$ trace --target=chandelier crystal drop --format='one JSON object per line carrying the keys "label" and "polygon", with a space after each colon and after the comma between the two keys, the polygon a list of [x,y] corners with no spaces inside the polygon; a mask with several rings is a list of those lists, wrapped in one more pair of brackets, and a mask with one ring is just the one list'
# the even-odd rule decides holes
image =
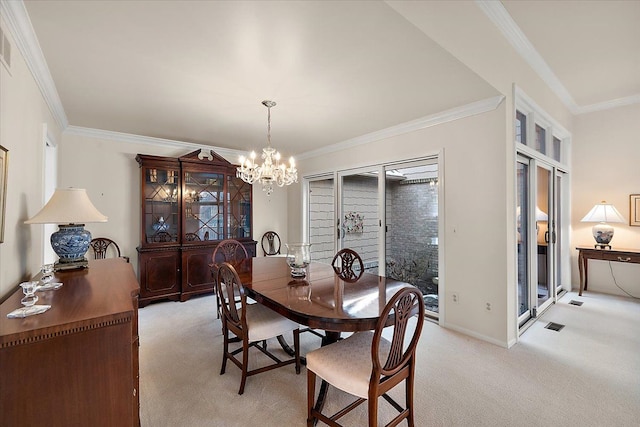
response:
{"label": "chandelier crystal drop", "polygon": [[289,161],[289,166],[280,162],[281,156],[279,152],[271,147],[271,107],[275,107],[276,102],[266,100],[261,103],[268,108],[268,125],[267,146],[263,148],[262,156],[263,162],[261,165],[256,162],[256,154],[253,150],[247,159],[242,155],[239,160],[240,165],[237,169],[236,175],[244,181],[250,184],[258,183],[262,184],[262,188],[268,196],[273,192],[274,184],[280,187],[297,182],[298,178],[294,159],[292,156]]}

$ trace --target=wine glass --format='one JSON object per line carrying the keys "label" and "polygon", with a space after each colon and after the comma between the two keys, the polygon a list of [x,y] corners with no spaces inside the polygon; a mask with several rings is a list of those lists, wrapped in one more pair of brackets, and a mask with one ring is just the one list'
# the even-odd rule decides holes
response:
{"label": "wine glass", "polygon": [[37,281],[27,281],[29,282],[24,282],[20,284],[21,287],[25,296],[21,300],[22,305],[27,309],[27,308],[32,306],[38,301],[38,297],[35,293],[39,282]]}

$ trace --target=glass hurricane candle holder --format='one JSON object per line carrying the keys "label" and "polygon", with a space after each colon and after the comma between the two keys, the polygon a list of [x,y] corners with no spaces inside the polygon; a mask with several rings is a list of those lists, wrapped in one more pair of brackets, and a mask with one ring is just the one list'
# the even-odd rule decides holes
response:
{"label": "glass hurricane candle holder", "polygon": [[54,265],[52,264],[43,264],[41,268],[41,272],[42,274],[40,279],[43,284],[45,284],[49,282],[53,279]]}
{"label": "glass hurricane candle holder", "polygon": [[311,244],[305,243],[290,243],[286,244],[287,250],[286,261],[291,269],[291,277],[306,277],[306,268],[310,262],[310,248]]}
{"label": "glass hurricane candle holder", "polygon": [[22,305],[26,307],[30,307],[34,305],[38,301],[38,297],[35,293],[38,285],[38,281],[30,281],[28,282],[24,282],[20,284],[21,287],[25,296],[21,300]]}

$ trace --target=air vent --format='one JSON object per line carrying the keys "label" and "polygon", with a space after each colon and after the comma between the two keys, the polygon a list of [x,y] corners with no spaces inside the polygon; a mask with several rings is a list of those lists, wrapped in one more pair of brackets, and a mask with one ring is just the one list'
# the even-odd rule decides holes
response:
{"label": "air vent", "polygon": [[572,300],[567,304],[578,306],[582,306],[583,304],[583,302],[581,301]]}
{"label": "air vent", "polygon": [[7,37],[3,29],[0,27],[0,62],[2,62],[9,71],[11,64],[11,46]]}
{"label": "air vent", "polygon": [[553,322],[549,322],[545,327],[547,329],[548,329],[559,332],[559,331],[565,327],[565,325],[559,324]]}

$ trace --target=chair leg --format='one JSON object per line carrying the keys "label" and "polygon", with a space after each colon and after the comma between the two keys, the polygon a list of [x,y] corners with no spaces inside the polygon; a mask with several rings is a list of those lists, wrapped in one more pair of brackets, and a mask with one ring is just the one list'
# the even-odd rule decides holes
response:
{"label": "chair leg", "polygon": [[371,396],[370,394],[368,401],[368,410],[369,424],[368,422],[369,427],[378,427],[378,396]]}
{"label": "chair leg", "polygon": [[228,331],[225,324],[224,319],[223,321],[223,327],[222,325],[223,333],[223,354],[222,365],[220,373],[222,376],[225,372],[228,353]]}
{"label": "chair leg", "polygon": [[238,395],[242,395],[243,394],[246,382],[247,377],[248,365],[248,340],[244,337],[242,347],[243,347],[242,354],[243,359],[242,364],[242,375],[240,387]]}
{"label": "chair leg", "polygon": [[307,420],[307,427],[314,427],[314,417],[312,417],[312,409],[314,408],[316,375],[313,371],[307,369],[307,382],[308,386],[307,395],[308,393],[307,400],[307,404],[308,408],[307,415],[308,413]]}
{"label": "chair leg", "polygon": [[414,391],[414,377],[413,373],[405,380],[406,392],[406,398],[405,403],[408,410],[407,421],[409,427],[414,427],[414,409],[413,405]]}

